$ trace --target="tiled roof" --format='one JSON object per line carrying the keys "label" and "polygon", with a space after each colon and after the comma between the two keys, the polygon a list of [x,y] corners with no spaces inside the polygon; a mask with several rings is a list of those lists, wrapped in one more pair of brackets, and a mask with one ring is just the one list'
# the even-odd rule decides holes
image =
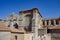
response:
{"label": "tiled roof", "polygon": [[0,30],[7,31],[9,31],[9,28],[3,24],[0,24]]}
{"label": "tiled roof", "polygon": [[55,25],[57,26],[53,26],[52,28],[49,29],[60,29],[60,25]]}
{"label": "tiled roof", "polygon": [[34,11],[32,10],[39,10],[36,8],[34,8],[29,10],[23,11],[18,12],[20,13],[29,13]]}
{"label": "tiled roof", "polygon": [[13,32],[26,32],[23,30],[19,30],[15,28],[10,28],[10,31]]}
{"label": "tiled roof", "polygon": [[23,30],[19,30],[15,28],[9,28],[3,24],[0,24],[0,31],[6,31],[15,32],[19,33],[18,32],[22,33],[20,32],[26,32]]}
{"label": "tiled roof", "polygon": [[42,17],[42,16],[38,10],[37,8],[34,8],[29,10],[23,11],[19,11],[19,14],[30,14],[35,10],[37,10],[40,16]]}

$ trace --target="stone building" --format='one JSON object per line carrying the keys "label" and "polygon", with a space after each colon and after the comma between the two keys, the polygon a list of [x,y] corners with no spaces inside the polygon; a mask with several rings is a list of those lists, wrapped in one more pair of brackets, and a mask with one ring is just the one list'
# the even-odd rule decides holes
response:
{"label": "stone building", "polygon": [[10,40],[11,34],[8,28],[5,26],[1,24],[0,25],[0,40]]}
{"label": "stone building", "polygon": [[0,24],[0,40],[24,40],[24,31],[13,28],[9,28],[3,24]]}
{"label": "stone building", "polygon": [[[19,15],[16,15],[13,13],[9,15],[6,19],[0,19],[0,23],[3,23],[5,26],[3,26],[4,29],[2,29],[2,30],[4,30],[4,31],[0,31],[0,33],[2,33],[2,35],[0,35],[0,39],[3,40],[7,39],[7,40],[60,40],[60,36],[59,35],[60,35],[60,17],[59,18],[44,19],[39,11],[37,8],[34,8],[30,10],[26,10],[26,11],[19,11]],[[4,35],[3,34],[2,32],[6,33],[7,35],[4,34]],[[5,26],[7,27],[7,31],[6,31]],[[0,29],[1,30],[1,28]],[[8,37],[7,36],[8,35]],[[5,36],[4,36],[5,35]],[[4,36],[4,37],[3,36]],[[3,39],[4,38],[4,39]]]}

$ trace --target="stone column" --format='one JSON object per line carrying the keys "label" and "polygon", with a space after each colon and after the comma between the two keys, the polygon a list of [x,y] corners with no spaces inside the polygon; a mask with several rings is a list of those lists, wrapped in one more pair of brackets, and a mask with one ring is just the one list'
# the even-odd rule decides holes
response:
{"label": "stone column", "polygon": [[49,20],[49,27],[51,24],[51,20]]}
{"label": "stone column", "polygon": [[38,22],[37,23],[38,19],[37,17],[38,15],[37,16],[38,11],[36,10],[34,10],[34,13],[35,17],[34,15],[35,19],[34,17],[35,21],[35,26],[33,27],[33,31],[34,35],[33,33],[34,37],[33,35],[33,40],[38,40],[38,24],[37,26]]}
{"label": "stone column", "polygon": [[13,22],[11,22],[11,26],[9,27],[13,28]]}
{"label": "stone column", "polygon": [[56,25],[56,20],[54,18],[54,25]]}
{"label": "stone column", "polygon": [[45,26],[47,26],[47,21],[45,19]]}

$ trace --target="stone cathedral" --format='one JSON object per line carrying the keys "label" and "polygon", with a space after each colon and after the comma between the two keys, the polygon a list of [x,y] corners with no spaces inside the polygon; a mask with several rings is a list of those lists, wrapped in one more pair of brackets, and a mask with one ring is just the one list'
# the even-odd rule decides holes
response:
{"label": "stone cathedral", "polygon": [[14,13],[10,14],[6,19],[0,19],[0,40],[60,40],[60,17],[56,18],[44,19],[41,14],[37,8],[34,8],[29,10],[23,11],[19,11],[19,15],[15,15]]}

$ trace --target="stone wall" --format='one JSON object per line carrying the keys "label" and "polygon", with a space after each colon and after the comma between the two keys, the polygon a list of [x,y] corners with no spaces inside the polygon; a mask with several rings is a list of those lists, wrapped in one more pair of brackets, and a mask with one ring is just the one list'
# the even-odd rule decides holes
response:
{"label": "stone wall", "polygon": [[20,14],[18,21],[19,20],[18,22],[19,28],[26,28],[24,27],[28,28],[30,26],[30,22],[31,18],[30,20],[31,16],[30,15],[32,14],[27,13],[29,14]]}
{"label": "stone wall", "polygon": [[11,33],[6,31],[7,32],[3,31],[0,31],[0,40],[11,40]]}
{"label": "stone wall", "polygon": [[45,36],[43,35],[47,34],[47,29],[39,29],[38,32],[39,37],[40,36]]}
{"label": "stone wall", "polygon": [[52,33],[51,36],[51,40],[60,40],[60,33]]}
{"label": "stone wall", "polygon": [[24,40],[24,34],[16,33],[11,33],[11,40]]}
{"label": "stone wall", "polygon": [[25,33],[24,36],[24,40],[33,40],[33,33]]}

